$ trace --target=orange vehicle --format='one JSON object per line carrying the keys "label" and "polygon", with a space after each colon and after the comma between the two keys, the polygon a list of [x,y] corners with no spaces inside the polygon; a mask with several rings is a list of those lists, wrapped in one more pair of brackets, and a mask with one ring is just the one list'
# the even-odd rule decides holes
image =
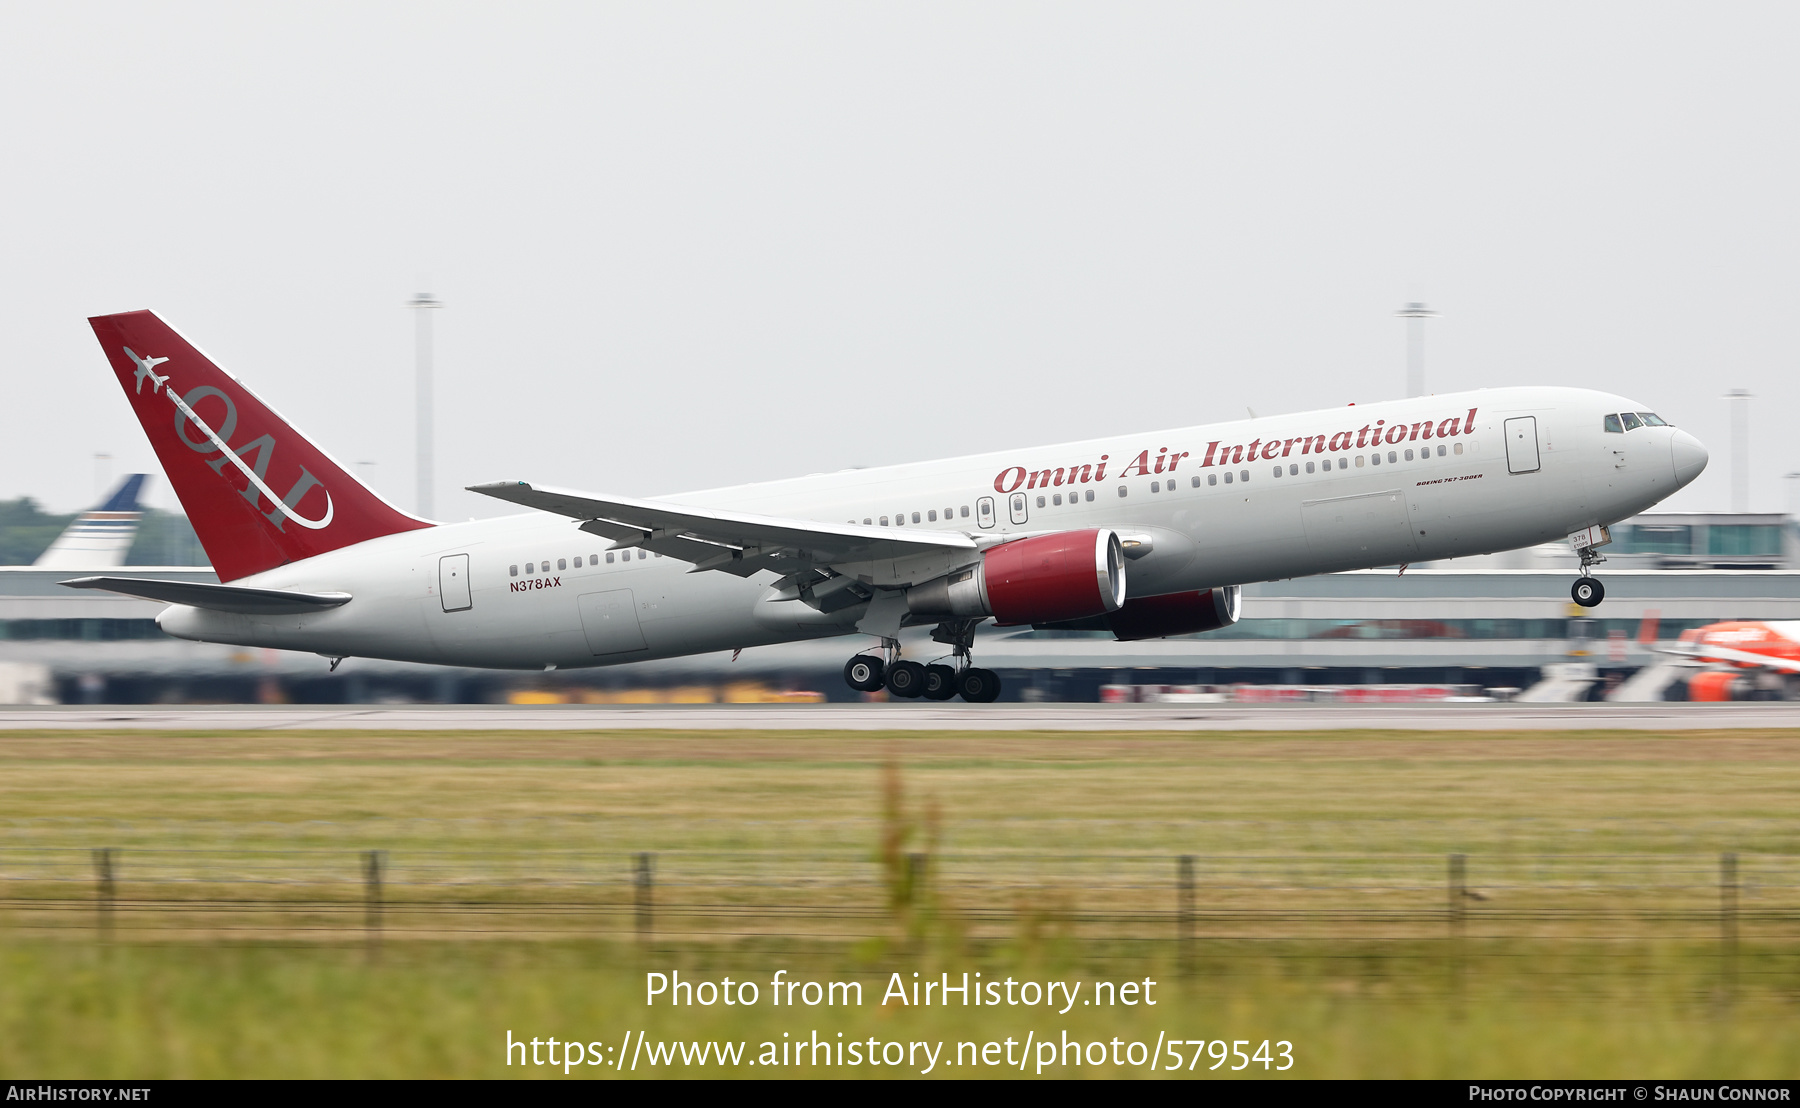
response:
{"label": "orange vehicle", "polygon": [[1696,663],[1727,667],[1707,669],[1691,676],[1687,683],[1690,701],[1726,701],[1751,697],[1757,685],[1769,683],[1753,681],[1750,671],[1758,671],[1777,680],[1774,689],[1793,695],[1791,675],[1800,674],[1800,621],[1728,621],[1685,632],[1676,643],[1661,649],[1692,659]]}

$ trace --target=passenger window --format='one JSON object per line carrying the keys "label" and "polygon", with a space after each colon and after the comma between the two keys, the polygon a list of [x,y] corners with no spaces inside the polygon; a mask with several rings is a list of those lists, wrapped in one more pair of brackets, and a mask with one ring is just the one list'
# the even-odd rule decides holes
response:
{"label": "passenger window", "polygon": [[1230,484],[1233,483],[1233,474],[1228,471],[1224,473],[1224,479],[1226,484]]}
{"label": "passenger window", "polygon": [[917,524],[921,522],[920,513],[915,511],[911,515],[911,519],[912,523]]}
{"label": "passenger window", "polygon": [[1153,481],[1150,490],[1153,494],[1160,492],[1160,482]]}
{"label": "passenger window", "polygon": [[1118,488],[1118,495],[1121,499],[1127,497],[1128,493],[1127,486],[1121,484]]}
{"label": "passenger window", "polygon": [[1460,455],[1464,453],[1463,443],[1458,442],[1453,445],[1453,453],[1456,455]]}
{"label": "passenger window", "polygon": [[566,559],[558,559],[557,564],[558,571],[566,570],[567,566]]}
{"label": "passenger window", "polygon": [[1645,426],[1667,426],[1667,423],[1657,415],[1653,413],[1644,412],[1636,414],[1642,419]]}
{"label": "passenger window", "polygon": [[865,517],[862,522],[864,526],[868,526],[872,525],[872,521],[870,517]]}
{"label": "passenger window", "polygon": [[1446,447],[1440,444],[1436,448],[1436,453],[1438,457],[1444,457],[1446,454]]}
{"label": "passenger window", "polygon": [[1216,486],[1218,483],[1218,474],[1209,474],[1207,477],[1207,482],[1209,486]]}
{"label": "passenger window", "polygon": [[1414,460],[1414,453],[1412,449],[1407,449],[1404,453],[1404,458],[1406,461],[1410,461]]}
{"label": "passenger window", "polygon": [[1393,451],[1389,451],[1387,454],[1387,461],[1394,464],[1397,460],[1397,452]]}
{"label": "passenger window", "polygon": [[1289,465],[1289,475],[1291,476],[1298,475],[1299,467],[1297,463]]}
{"label": "passenger window", "polygon": [[1617,414],[1607,414],[1603,420],[1604,433],[1623,433],[1623,427],[1620,418]]}
{"label": "passenger window", "polygon": [[880,517],[879,524],[880,526],[885,527],[889,526],[889,517],[884,516]]}
{"label": "passenger window", "polygon": [[1306,473],[1311,474],[1315,472],[1315,463],[1310,461],[1305,464]]}
{"label": "passenger window", "polygon": [[1273,476],[1278,478],[1282,475],[1283,471],[1280,465],[1273,466]]}
{"label": "passenger window", "polygon": [[525,566],[525,573],[528,575],[532,575],[535,571],[535,563],[528,562]]}
{"label": "passenger window", "polygon": [[1201,486],[1201,479],[1199,475],[1194,475],[1190,478],[1191,486],[1197,488]]}
{"label": "passenger window", "polygon": [[929,511],[927,517],[929,522],[936,522],[938,517],[938,512],[934,509]]}
{"label": "passenger window", "polygon": [[519,568],[517,564],[509,565],[509,576],[513,577],[517,577],[519,572]]}
{"label": "passenger window", "polygon": [[1381,455],[1377,452],[1369,456],[1370,464],[1377,465],[1381,464]]}
{"label": "passenger window", "polygon": [[963,518],[969,518],[970,514],[970,508],[966,505],[960,506],[960,516]]}
{"label": "passenger window", "polygon": [[1043,495],[1039,495],[1036,499],[1037,508],[1042,508],[1046,506],[1046,499]]}
{"label": "passenger window", "polygon": [[1062,494],[1058,493],[1053,495],[1053,504],[1056,506],[1061,506],[1063,502]]}
{"label": "passenger window", "polygon": [[1628,412],[1621,415],[1626,432],[1641,428],[1643,424],[1636,414]]}
{"label": "passenger window", "polygon": [[1239,473],[1240,482],[1248,482],[1250,475],[1248,470],[1244,470]]}
{"label": "passenger window", "polygon": [[605,562],[612,565],[615,561],[615,555],[612,551],[605,554]]}
{"label": "passenger window", "polygon": [[1358,468],[1365,466],[1365,457],[1359,454],[1355,459],[1355,463]]}
{"label": "passenger window", "polygon": [[1095,494],[1094,490],[1090,489],[1085,491],[1085,500],[1092,503],[1095,499]]}

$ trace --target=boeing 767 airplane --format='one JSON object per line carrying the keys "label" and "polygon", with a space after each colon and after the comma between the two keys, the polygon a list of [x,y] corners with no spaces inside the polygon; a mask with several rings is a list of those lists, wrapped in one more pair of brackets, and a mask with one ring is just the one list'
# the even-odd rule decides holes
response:
{"label": "boeing 767 airplane", "polygon": [[[873,642],[845,663],[846,682],[862,691],[986,702],[1000,695],[997,675],[972,663],[978,624],[1107,630],[1123,641],[1204,632],[1236,622],[1244,583],[1485,553],[1567,538],[1581,558],[1573,600],[1593,607],[1605,592],[1590,572],[1614,522],[1643,511],[1695,479],[1709,460],[1704,446],[1633,399],[1569,387],[1509,387],[1337,408],[639,499],[504,480],[471,488],[529,511],[466,523],[433,523],[390,506],[153,312],[138,311],[89,320],[221,580],[219,585],[95,576],[65,582],[169,603],[157,620],[167,634],[194,640],[316,652],[335,661],[354,656],[501,669],[600,666],[828,636],[864,635]],[[949,665],[902,658],[898,633],[927,624]]]}

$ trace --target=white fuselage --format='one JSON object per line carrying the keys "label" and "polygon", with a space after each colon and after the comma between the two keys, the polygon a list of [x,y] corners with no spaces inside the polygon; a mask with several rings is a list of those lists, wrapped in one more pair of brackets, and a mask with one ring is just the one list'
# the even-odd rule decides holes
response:
{"label": "white fuselage", "polygon": [[[1011,537],[1105,526],[1149,541],[1150,553],[1128,563],[1128,595],[1136,597],[1491,552],[1544,542],[1641,512],[1693,478],[1706,461],[1698,442],[1671,427],[1644,427],[1622,434],[1603,431],[1605,415],[1647,409],[1618,396],[1580,389],[1535,387],[1481,390],[679,494],[662,498],[669,503],[815,521]],[[537,513],[415,530],[379,538],[243,579],[236,584],[353,595],[342,607],[307,615],[245,616],[175,606],[158,620],[171,635],[208,641],[465,666],[529,668],[607,665],[853,632],[863,604],[826,615],[773,592],[771,571],[746,579],[638,550],[620,553],[564,517]],[[1444,438],[1433,431],[1473,410],[1472,426]],[[446,577],[461,555],[468,556],[463,578]]]}

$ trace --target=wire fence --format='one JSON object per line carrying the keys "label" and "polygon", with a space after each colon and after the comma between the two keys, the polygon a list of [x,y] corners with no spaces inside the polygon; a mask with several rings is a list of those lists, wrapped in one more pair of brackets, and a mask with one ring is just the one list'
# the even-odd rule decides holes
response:
{"label": "wire fence", "polygon": [[845,943],[937,926],[974,942],[1046,935],[1129,944],[1171,944],[1184,951],[1205,940],[1369,940],[1451,938],[1672,939],[1789,944],[1800,937],[1800,855],[1780,853],[1174,854],[1146,851],[1053,852],[1012,849],[881,854],[865,849],[663,850],[425,848],[350,850],[340,847],[82,846],[36,842],[0,846],[0,918],[13,934],[190,941],[230,938],[329,941],[600,938],[670,946],[768,940]]}

